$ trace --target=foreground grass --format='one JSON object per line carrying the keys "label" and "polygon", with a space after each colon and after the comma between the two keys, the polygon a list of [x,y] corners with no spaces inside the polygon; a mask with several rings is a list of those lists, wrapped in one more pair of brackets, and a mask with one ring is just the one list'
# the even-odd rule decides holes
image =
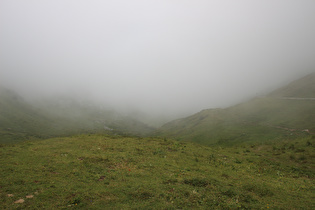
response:
{"label": "foreground grass", "polygon": [[[256,144],[221,148],[204,146],[187,142],[179,142],[165,139],[149,138],[139,138],[101,135],[82,135],[66,138],[56,138],[39,141],[32,141],[11,145],[1,145],[0,150],[0,203],[1,209],[52,209],[75,208],[102,209],[106,208],[119,209],[131,208],[148,209],[188,209],[192,208],[213,209],[240,208],[269,209],[315,209],[314,195],[314,144],[314,138],[307,138],[262,145]],[[22,198],[25,202],[14,203]]]}

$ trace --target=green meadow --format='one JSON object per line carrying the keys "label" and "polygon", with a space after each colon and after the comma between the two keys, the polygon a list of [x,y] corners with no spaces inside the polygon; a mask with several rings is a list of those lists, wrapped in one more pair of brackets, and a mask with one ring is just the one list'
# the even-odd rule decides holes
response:
{"label": "green meadow", "polygon": [[131,137],[103,134],[105,135],[81,135],[40,140],[31,140],[15,144],[2,144],[0,148],[0,201],[1,209],[178,209],[315,209],[314,189],[315,155],[314,149],[315,143],[315,136],[309,136],[298,139],[286,139],[261,143],[247,143],[226,147],[221,145],[209,146],[188,142],[182,142],[164,138],[149,138]]}

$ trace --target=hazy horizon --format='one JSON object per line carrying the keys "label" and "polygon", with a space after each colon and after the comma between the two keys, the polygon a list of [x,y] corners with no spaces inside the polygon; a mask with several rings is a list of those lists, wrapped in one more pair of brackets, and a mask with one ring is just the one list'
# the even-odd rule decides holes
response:
{"label": "hazy horizon", "polygon": [[2,0],[0,6],[0,85],[14,90],[23,96],[28,98],[51,97],[57,95],[70,95],[76,98],[91,100],[118,110],[149,113],[157,116],[168,115],[173,118],[194,113],[203,109],[229,106],[244,100],[270,91],[315,71],[315,1],[307,0],[277,0],[271,1],[233,0],[169,1],[120,0],[106,1],[94,0],[42,1]]}

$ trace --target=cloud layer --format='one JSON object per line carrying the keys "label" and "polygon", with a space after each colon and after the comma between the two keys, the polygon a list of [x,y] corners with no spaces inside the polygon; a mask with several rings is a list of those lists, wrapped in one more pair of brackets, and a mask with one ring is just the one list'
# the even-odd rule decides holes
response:
{"label": "cloud layer", "polygon": [[38,0],[22,1],[3,0],[0,4],[0,83],[28,95],[47,95],[61,93],[73,93],[98,100],[119,108],[131,107],[149,112],[162,113],[191,113],[203,109],[230,105],[246,98],[280,86],[289,81],[315,71],[315,0],[278,0],[272,1],[234,0],[203,0],[199,1],[177,0],[155,0],[151,1],[141,0],[114,0],[110,1],[92,0],[42,1]]}

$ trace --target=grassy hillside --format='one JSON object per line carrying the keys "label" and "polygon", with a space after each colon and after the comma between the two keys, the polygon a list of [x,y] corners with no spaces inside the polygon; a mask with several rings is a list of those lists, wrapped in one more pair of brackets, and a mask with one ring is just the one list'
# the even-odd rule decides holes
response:
{"label": "grassy hillside", "polygon": [[276,91],[265,97],[255,99],[224,109],[216,109],[204,110],[196,114],[186,118],[177,120],[166,124],[159,129],[157,135],[173,137],[180,140],[188,140],[207,144],[222,143],[229,144],[238,143],[246,141],[265,141],[269,139],[294,138],[315,134],[315,100],[311,97],[315,97],[313,87],[315,83],[315,79],[314,74],[297,81],[293,82],[287,86]]}
{"label": "grassy hillside", "polygon": [[73,100],[68,99],[61,104],[59,100],[40,103],[39,106],[30,105],[21,97],[12,91],[8,90],[4,88],[0,88],[0,143],[9,142],[13,143],[26,140],[31,137],[44,138],[59,136],[64,136],[82,133],[105,133],[112,132],[122,134],[145,135],[153,131],[153,129],[141,122],[120,115],[114,112],[102,109],[86,104],[81,104]]}
{"label": "grassy hillside", "polygon": [[[48,126],[46,125],[52,125],[48,127],[54,128],[53,123],[48,118],[44,116],[40,113],[33,107],[28,104],[19,96],[15,93],[9,90],[0,87],[0,142],[13,141],[17,139],[20,140],[25,140],[28,136],[32,135],[36,135],[40,136],[44,132],[46,133]],[[46,134],[49,135],[50,133]]]}
{"label": "grassy hillside", "polygon": [[207,209],[234,209],[238,208],[247,209],[315,209],[314,194],[314,148],[315,142],[314,138],[304,138],[297,140],[287,140],[279,142],[266,144],[247,144],[227,148],[221,147],[209,147],[187,142],[181,142],[164,139],[150,138],[139,138],[98,135],[80,135],[72,137],[50,139],[39,141],[29,141],[17,144],[6,144],[0,146],[0,204],[3,209],[57,209],[70,208],[93,209],[127,209],[131,208],[148,209],[190,209],[194,208]]}
{"label": "grassy hillside", "polygon": [[289,84],[288,85],[281,88],[272,92],[270,95],[270,96],[277,97],[291,97],[310,98],[314,98],[315,96],[315,73],[311,74],[310,74],[300,79],[294,81]]}
{"label": "grassy hillside", "polygon": [[[243,141],[264,141],[270,139],[287,137],[294,138],[307,135],[311,133],[315,133],[315,101],[306,101],[284,100],[269,98],[260,98],[232,107],[225,109],[204,110],[190,117],[171,122],[165,125],[159,130],[158,135],[169,136],[182,140],[188,140],[206,144],[221,143],[239,143]],[[309,129],[309,133],[302,130]]]}

